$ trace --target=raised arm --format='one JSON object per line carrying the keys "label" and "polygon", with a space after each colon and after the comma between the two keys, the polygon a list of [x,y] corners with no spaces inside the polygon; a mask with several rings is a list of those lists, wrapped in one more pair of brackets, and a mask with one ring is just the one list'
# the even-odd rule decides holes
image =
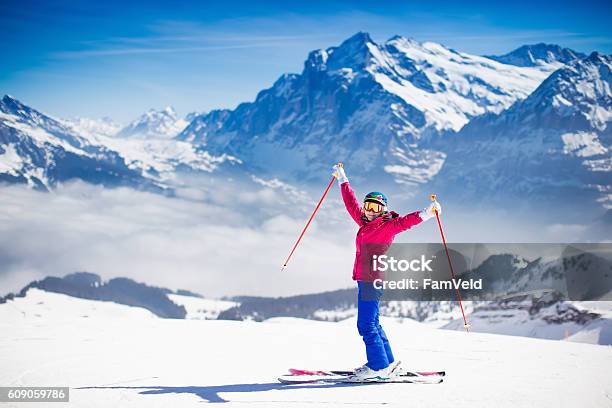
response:
{"label": "raised arm", "polygon": [[361,218],[363,214],[362,213],[361,206],[354,193],[348,180],[340,185],[341,189],[342,197],[346,208],[349,213],[354,220],[358,225],[362,224]]}
{"label": "raised arm", "polygon": [[395,233],[398,233],[407,230],[423,221],[419,214],[421,213],[417,211],[392,219],[393,228]]}
{"label": "raised arm", "polygon": [[356,223],[361,226],[361,221],[362,213],[361,206],[354,193],[349,183],[344,170],[343,166],[339,163],[333,167],[334,175],[337,177],[341,190],[342,197],[346,208],[348,212]]}
{"label": "raised arm", "polygon": [[434,201],[427,207],[421,211],[416,211],[396,218],[392,220],[392,224],[394,229],[394,232],[397,233],[404,231],[424,221],[426,221],[435,216],[435,211],[441,214],[441,207],[437,201]]}

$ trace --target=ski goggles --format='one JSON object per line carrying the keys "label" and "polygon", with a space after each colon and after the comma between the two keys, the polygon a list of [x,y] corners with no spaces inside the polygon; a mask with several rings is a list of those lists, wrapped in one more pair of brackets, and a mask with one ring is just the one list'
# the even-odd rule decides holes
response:
{"label": "ski goggles", "polygon": [[382,204],[375,202],[369,201],[365,201],[363,207],[365,211],[370,211],[377,212],[375,213],[381,212],[384,210],[384,206]]}

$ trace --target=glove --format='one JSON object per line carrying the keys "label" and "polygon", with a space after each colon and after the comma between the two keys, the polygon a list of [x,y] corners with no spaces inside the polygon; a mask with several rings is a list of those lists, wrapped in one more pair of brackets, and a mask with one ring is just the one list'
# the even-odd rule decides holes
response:
{"label": "glove", "polygon": [[343,167],[341,163],[337,164],[333,166],[333,171],[332,175],[336,177],[337,178],[340,185],[344,183],[344,182],[348,182],[348,179],[346,175]]}
{"label": "glove", "polygon": [[437,201],[433,201],[430,205],[421,211],[420,211],[419,215],[423,221],[426,221],[433,217],[435,217],[435,213],[434,210],[438,212],[438,214],[441,214],[441,207],[440,205]]}

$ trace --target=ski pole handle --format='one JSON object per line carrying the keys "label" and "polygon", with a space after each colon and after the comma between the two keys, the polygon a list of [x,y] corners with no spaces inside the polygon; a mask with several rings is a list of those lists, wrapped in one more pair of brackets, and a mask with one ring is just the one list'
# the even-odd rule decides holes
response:
{"label": "ski pole handle", "polygon": [[[343,164],[344,163],[341,162],[337,163],[338,168],[343,168]],[[338,176],[340,175],[336,172],[332,175],[336,178],[340,177]]]}
{"label": "ski pole handle", "polygon": [[[430,196],[432,201],[435,202],[437,202],[436,198],[436,194],[431,194],[431,196]],[[437,209],[434,207],[433,209],[434,213],[437,213]]]}

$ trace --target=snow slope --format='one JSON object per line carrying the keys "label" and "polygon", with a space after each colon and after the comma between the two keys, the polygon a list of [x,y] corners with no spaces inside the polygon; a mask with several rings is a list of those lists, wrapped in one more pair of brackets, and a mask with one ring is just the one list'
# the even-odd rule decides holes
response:
{"label": "snow slope", "polygon": [[369,385],[304,385],[288,386],[277,383],[276,377],[290,367],[325,369],[354,367],[363,363],[363,346],[356,332],[354,318],[338,323],[308,321],[286,318],[259,323],[253,322],[160,319],[133,308],[98,302],[77,300],[58,294],[35,293],[0,306],[0,383],[6,386],[70,386],[70,407],[183,407],[205,402],[227,403],[223,406],[298,407],[326,406],[331,407],[384,405],[394,407],[416,406],[439,407],[609,407],[612,400],[612,352],[607,347],[494,335],[437,330],[409,320],[384,320],[384,325],[399,358],[411,369],[447,370],[447,379],[440,385],[381,384]]}
{"label": "snow slope", "polygon": [[25,297],[9,301],[0,308],[0,320],[5,324],[15,324],[19,322],[48,320],[49,321],[65,321],[69,322],[75,319],[99,319],[102,323],[109,320],[118,319],[153,319],[157,317],[145,308],[128,306],[112,302],[88,300],[41,290],[36,288],[30,288]]}
{"label": "snow slope", "polygon": [[169,299],[178,305],[184,306],[187,312],[186,319],[194,319],[209,320],[216,319],[222,311],[229,309],[238,305],[237,302],[213,299],[201,298],[193,296],[189,296],[174,294],[167,294]]}

